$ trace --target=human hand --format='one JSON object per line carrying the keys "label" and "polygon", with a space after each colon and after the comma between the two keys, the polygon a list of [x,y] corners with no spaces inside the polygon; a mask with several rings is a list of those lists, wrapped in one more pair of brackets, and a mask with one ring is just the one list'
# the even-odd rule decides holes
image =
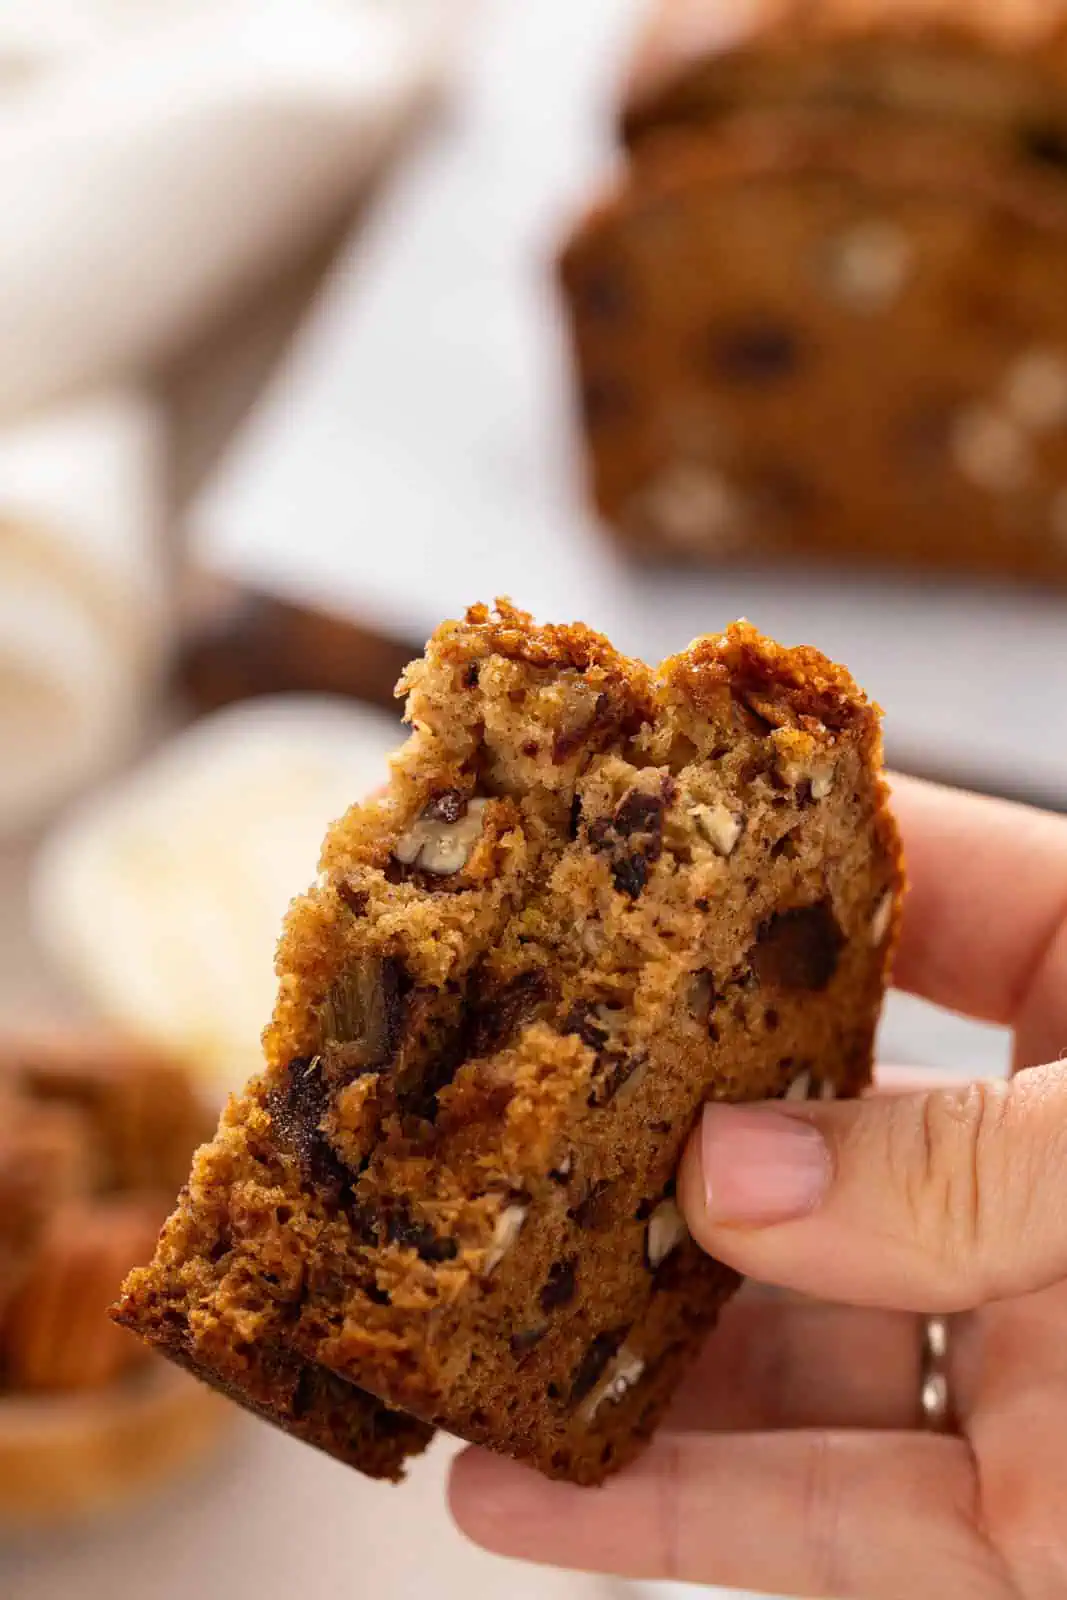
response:
{"label": "human hand", "polygon": [[[895,977],[897,985],[957,1011],[1014,1027],[1016,1077],[962,1088],[876,1096],[857,1102],[708,1107],[684,1157],[678,1191],[693,1234],[711,1253],[756,1279],[837,1305],[746,1290],[730,1308],[679,1395],[672,1419],[637,1463],[596,1493],[543,1479],[514,1463],[471,1449],[454,1464],[451,1496],[454,1516],[470,1537],[499,1553],[576,1568],[861,1600],[1040,1600],[1067,1595],[1067,1062],[1057,1062],[1067,1043],[1067,820],[898,778],[893,789],[912,881]],[[920,1316],[951,1312],[947,1378],[957,1427],[949,1434],[918,1429]]]}

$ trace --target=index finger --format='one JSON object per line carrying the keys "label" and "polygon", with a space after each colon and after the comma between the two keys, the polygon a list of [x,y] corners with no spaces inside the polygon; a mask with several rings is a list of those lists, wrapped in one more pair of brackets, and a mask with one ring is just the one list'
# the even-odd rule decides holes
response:
{"label": "index finger", "polygon": [[973,1600],[1004,1600],[1004,1578],[987,1539],[974,1527],[974,1462],[964,1440],[922,1434],[855,1430],[766,1433],[659,1434],[635,1463],[595,1491],[540,1477],[527,1468],[477,1449],[462,1453],[451,1467],[450,1507],[462,1531],[486,1548],[511,1557],[631,1577],[828,1597],[861,1595],[876,1600],[970,1594]]}
{"label": "index finger", "polygon": [[1015,1027],[1017,1066],[1054,1061],[1067,1044],[1067,818],[898,776],[891,779],[894,806],[901,828],[910,883],[894,977],[897,986],[961,1013]]}

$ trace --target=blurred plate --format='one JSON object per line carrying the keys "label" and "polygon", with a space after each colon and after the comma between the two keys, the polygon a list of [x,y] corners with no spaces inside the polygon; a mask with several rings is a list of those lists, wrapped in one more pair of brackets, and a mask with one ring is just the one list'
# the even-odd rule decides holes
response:
{"label": "blurred plate", "polygon": [[610,163],[609,110],[636,14],[628,0],[499,1],[487,18],[456,115],[402,177],[333,279],[296,357],[195,515],[199,553],[206,563],[244,581],[345,607],[358,621],[401,639],[417,638],[473,600],[505,593],[546,619],[584,618],[627,649],[656,659],[741,614],[788,642],[811,642],[846,662],[886,710],[891,757],[915,770],[1067,805],[1067,742],[1062,736],[1067,689],[1067,599],[953,583],[789,571],[655,574],[626,566],[594,524],[583,501],[552,263],[557,240]]}
{"label": "blurred plate", "polygon": [[43,1531],[112,1512],[120,1506],[142,1498],[176,1475],[189,1470],[212,1448],[233,1419],[233,1409],[204,1386],[158,1360],[136,1378],[87,1394],[38,1397],[0,1396],[0,1536],[31,1530]]}
{"label": "blurred plate", "polygon": [[314,881],[321,844],[330,821],[386,779],[386,757],[401,739],[398,723],[388,715],[326,698],[293,696],[254,701],[218,713],[172,739],[131,776],[76,808],[45,843],[30,884],[34,922],[43,945],[108,1019],[175,1052],[220,1091],[239,1087],[260,1062],[260,1033],[272,1014],[275,997],[274,950],[289,900]]}

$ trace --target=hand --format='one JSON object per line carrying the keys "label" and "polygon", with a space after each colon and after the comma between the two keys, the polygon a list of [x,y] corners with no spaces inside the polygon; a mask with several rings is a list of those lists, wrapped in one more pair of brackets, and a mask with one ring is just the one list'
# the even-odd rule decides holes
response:
{"label": "hand", "polygon": [[[706,1249],[756,1279],[839,1305],[746,1290],[728,1310],[678,1399],[675,1415],[638,1462],[598,1492],[550,1482],[509,1461],[469,1450],[455,1464],[451,1503],[460,1526],[491,1550],[564,1566],[801,1594],[884,1600],[1040,1600],[1067,1595],[1067,1063],[1053,1064],[1067,1045],[1067,820],[898,779],[893,787],[912,879],[895,981],[946,1007],[1015,1028],[1016,1076],[1010,1081],[828,1104],[708,1107],[683,1160],[678,1189],[692,1232]],[[919,1323],[916,1313],[950,1312],[949,1377],[958,1430],[949,1435],[918,1431]]]}

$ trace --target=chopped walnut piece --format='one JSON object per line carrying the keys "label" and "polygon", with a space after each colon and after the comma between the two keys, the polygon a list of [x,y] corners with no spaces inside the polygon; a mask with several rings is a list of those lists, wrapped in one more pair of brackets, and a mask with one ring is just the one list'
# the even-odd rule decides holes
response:
{"label": "chopped walnut piece", "polygon": [[880,219],[872,219],[854,226],[834,240],[826,261],[827,281],[836,298],[857,312],[873,312],[887,307],[898,298],[905,286],[911,267],[914,253],[911,241],[896,224]]}
{"label": "chopped walnut piece", "polygon": [[688,1235],[688,1227],[674,1199],[667,1198],[660,1202],[649,1219],[646,1232],[645,1252],[648,1267],[654,1272],[661,1264]]}
{"label": "chopped walnut piece", "polygon": [[744,828],[743,818],[737,817],[721,804],[709,806],[701,804],[691,807],[689,813],[695,823],[698,833],[722,856],[729,857],[738,843]]}
{"label": "chopped walnut piece", "polygon": [[869,934],[872,947],[877,948],[881,946],[888,933],[892,917],[894,902],[894,897],[891,890],[887,890],[878,903],[873,914],[870,925]]}
{"label": "chopped walnut piece", "polygon": [[479,798],[468,801],[463,816],[451,821],[435,814],[428,808],[400,838],[394,848],[393,854],[402,864],[416,866],[436,875],[453,875],[466,865],[475,844],[482,833],[486,800]]}
{"label": "chopped walnut piece", "polygon": [[610,1362],[604,1376],[588,1395],[580,1407],[579,1414],[584,1421],[592,1422],[603,1405],[619,1403],[643,1375],[645,1368],[644,1360],[624,1344]]}
{"label": "chopped walnut piece", "polygon": [[807,782],[813,800],[820,801],[828,797],[834,787],[834,767],[828,763],[821,763],[809,765],[793,760],[787,759],[779,763],[779,770],[783,781],[792,787],[797,787]]}
{"label": "chopped walnut piece", "polygon": [[488,1249],[484,1266],[485,1273],[492,1273],[502,1260],[517,1238],[526,1216],[526,1206],[512,1204],[505,1207],[499,1214],[496,1220],[493,1236]]}

